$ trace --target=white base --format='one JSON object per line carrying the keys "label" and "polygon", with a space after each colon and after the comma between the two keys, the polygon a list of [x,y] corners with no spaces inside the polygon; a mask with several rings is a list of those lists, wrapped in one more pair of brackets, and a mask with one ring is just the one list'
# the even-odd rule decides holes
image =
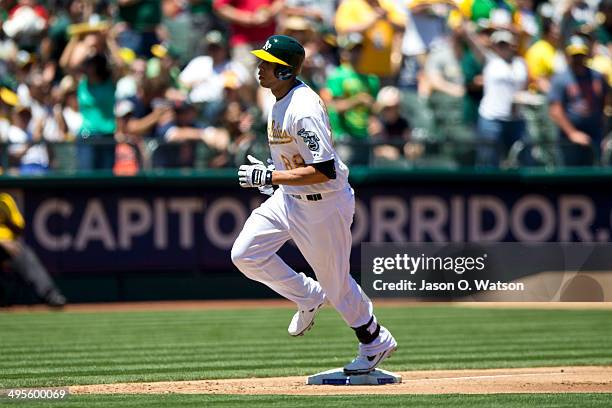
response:
{"label": "white base", "polygon": [[381,385],[397,383],[401,383],[401,376],[382,369],[376,369],[368,374],[354,375],[348,375],[344,374],[343,368],[336,368],[309,376],[307,380],[307,385]]}

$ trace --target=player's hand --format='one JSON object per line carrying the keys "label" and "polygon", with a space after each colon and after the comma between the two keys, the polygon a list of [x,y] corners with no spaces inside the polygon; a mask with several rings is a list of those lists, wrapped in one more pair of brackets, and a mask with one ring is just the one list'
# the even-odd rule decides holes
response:
{"label": "player's hand", "polygon": [[241,165],[238,171],[239,185],[244,188],[255,187],[271,186],[271,178],[273,170],[269,169],[259,160],[250,155],[246,158],[253,164],[249,165]]}
{"label": "player's hand", "polygon": [[[274,192],[274,188],[270,185],[266,185],[264,186],[257,187],[261,194],[272,196]],[[262,164],[264,163],[260,160],[251,155],[248,155],[247,158],[251,164]],[[267,170],[275,171],[275,167],[271,159],[267,158]]]}

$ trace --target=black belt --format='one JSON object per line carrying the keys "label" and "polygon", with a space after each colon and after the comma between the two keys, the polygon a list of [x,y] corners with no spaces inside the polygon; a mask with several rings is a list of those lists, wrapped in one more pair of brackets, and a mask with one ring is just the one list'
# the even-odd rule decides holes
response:
{"label": "black belt", "polygon": [[304,195],[306,196],[291,194],[292,197],[300,200],[305,199],[309,201],[317,201],[322,200],[322,195],[319,193],[315,193],[317,194]]}

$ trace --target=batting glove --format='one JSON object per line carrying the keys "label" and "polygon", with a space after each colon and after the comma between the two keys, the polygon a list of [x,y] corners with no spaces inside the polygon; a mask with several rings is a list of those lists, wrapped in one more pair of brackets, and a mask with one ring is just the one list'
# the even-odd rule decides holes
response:
{"label": "batting glove", "polygon": [[244,188],[254,187],[258,187],[262,193],[270,195],[267,190],[272,187],[272,172],[274,168],[273,165],[266,167],[263,162],[250,155],[246,157],[252,165],[241,165],[238,171],[239,185]]}

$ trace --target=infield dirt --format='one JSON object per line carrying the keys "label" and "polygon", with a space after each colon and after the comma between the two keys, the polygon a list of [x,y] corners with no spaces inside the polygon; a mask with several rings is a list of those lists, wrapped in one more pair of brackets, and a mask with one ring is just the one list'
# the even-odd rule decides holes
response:
{"label": "infield dirt", "polygon": [[468,370],[410,371],[400,373],[403,378],[402,383],[382,386],[313,386],[305,385],[305,377],[285,377],[167,382],[107,384],[71,386],[70,392],[76,394],[158,394],[173,393],[196,394],[285,395],[380,394],[456,394],[533,393],[612,393],[612,367],[544,367],[538,368]]}

